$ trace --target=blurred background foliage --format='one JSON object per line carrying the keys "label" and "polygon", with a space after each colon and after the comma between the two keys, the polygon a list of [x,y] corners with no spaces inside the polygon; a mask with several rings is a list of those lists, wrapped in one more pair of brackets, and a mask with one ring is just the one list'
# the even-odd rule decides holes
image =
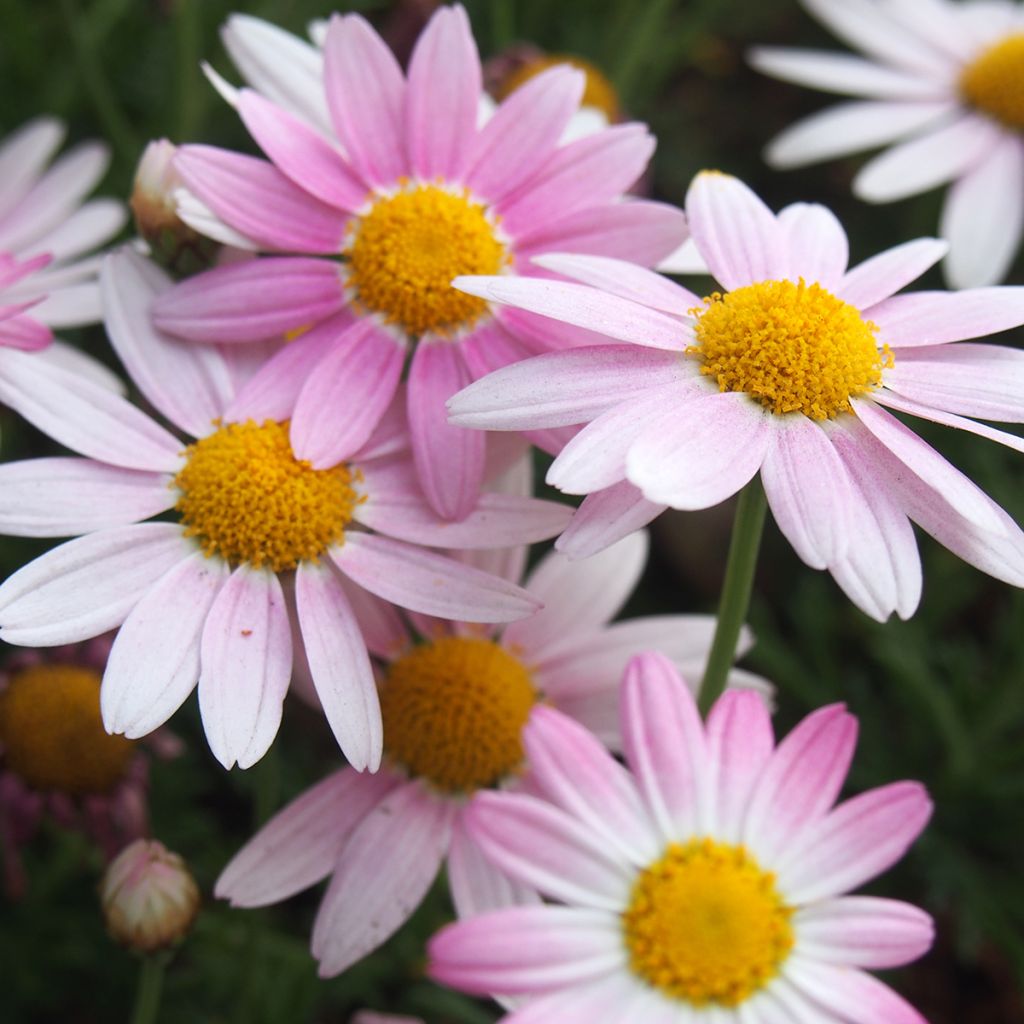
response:
{"label": "blurred background foliage", "polygon": [[[924,779],[938,803],[933,825],[901,866],[871,890],[918,901],[937,916],[941,935],[933,954],[891,978],[935,1024],[1007,1024],[1024,1019],[1020,993],[1024,970],[1024,594],[984,577],[922,535],[926,587],[920,610],[910,623],[874,624],[848,603],[828,577],[807,569],[769,526],[751,619],[760,640],[746,664],[778,683],[780,733],[815,705],[844,699],[861,719],[861,742],[850,785],[856,790],[905,777]],[[939,193],[887,207],[869,207],[853,199],[848,188],[859,158],[777,175],[761,163],[761,148],[779,129],[828,102],[824,96],[761,78],[744,65],[744,51],[753,43],[838,46],[791,0],[558,0],[466,0],[484,58],[520,40],[589,58],[609,74],[628,113],[649,123],[659,139],[651,178],[654,195],[681,204],[690,178],[701,167],[716,167],[743,176],[774,208],[796,200],[822,201],[838,213],[850,233],[853,260],[937,229]],[[378,953],[336,980],[318,981],[306,947],[319,890],[265,911],[232,911],[209,896],[219,870],[260,821],[336,764],[337,750],[318,717],[293,701],[269,757],[248,772],[223,772],[206,750],[193,698],[170,724],[189,744],[184,758],[152,766],[153,833],[187,858],[208,897],[197,926],[170,968],[160,1020],[211,1024],[344,1023],[359,1006],[424,1015],[430,1024],[487,1024],[498,1012],[423,981],[423,941],[449,914],[441,885],[408,926]],[[331,12],[318,0],[0,0],[0,132],[47,111],[67,120],[70,139],[107,138],[115,155],[103,192],[126,196],[143,143],[158,136],[252,149],[243,128],[199,72],[203,58],[236,82],[217,29],[233,9],[269,19],[301,35],[309,21]],[[68,1024],[128,1019],[138,965],[106,938],[97,908],[98,855],[81,839],[50,828],[37,838],[28,854],[29,890],[23,901],[2,904],[0,1020],[12,1024],[61,1020]],[[649,574],[625,614],[714,610],[732,511],[724,506],[705,513],[664,516],[657,524]],[[1021,520],[1024,512],[1019,455],[926,425],[920,431]],[[403,58],[433,5],[429,0],[363,0],[341,6],[370,16]],[[54,451],[49,443],[7,414],[2,427],[4,459]],[[0,567],[5,575],[44,549],[43,543],[0,540]],[[96,328],[72,339],[110,360],[101,331]],[[923,284],[942,286],[936,271]],[[1024,283],[1019,264],[1010,283]]]}

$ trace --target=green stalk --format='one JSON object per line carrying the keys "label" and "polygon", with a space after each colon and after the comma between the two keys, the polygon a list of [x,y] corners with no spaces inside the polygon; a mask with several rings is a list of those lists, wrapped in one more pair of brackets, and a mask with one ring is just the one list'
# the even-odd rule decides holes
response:
{"label": "green stalk", "polygon": [[159,1009],[164,973],[167,960],[166,955],[158,953],[143,956],[135,1003],[130,1024],[155,1024]]}
{"label": "green stalk", "polygon": [[698,698],[698,706],[702,716],[706,716],[714,703],[723,693],[734,657],[740,633],[748,612],[754,577],[766,513],[766,501],[759,477],[755,476],[740,493],[733,528],[714,637]]}

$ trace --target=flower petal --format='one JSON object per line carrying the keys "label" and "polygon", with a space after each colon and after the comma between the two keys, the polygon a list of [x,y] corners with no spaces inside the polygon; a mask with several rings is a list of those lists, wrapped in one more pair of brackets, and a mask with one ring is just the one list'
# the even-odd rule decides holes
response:
{"label": "flower petal", "polygon": [[802,957],[795,957],[786,967],[786,976],[821,1009],[836,1015],[836,1019],[853,1024],[876,1024],[881,1021],[891,1024],[927,1024],[925,1018],[884,983],[864,972],[830,964],[821,964]]}
{"label": "flower petal", "polygon": [[588,495],[580,506],[569,525],[556,542],[555,549],[573,560],[591,557],[635,531],[645,526],[663,512],[667,506],[650,502],[644,498],[641,491],[628,481],[623,481]]}
{"label": "flower petal", "polygon": [[886,299],[923,274],[949,251],[948,243],[938,239],[922,238],[905,243],[884,251],[864,261],[847,272],[835,290],[836,296],[859,309],[869,308]]}
{"label": "flower petal", "polygon": [[796,203],[781,210],[777,219],[781,231],[780,250],[785,252],[786,277],[793,281],[818,282],[832,292],[847,269],[849,251],[846,233],[838,219],[830,210],[820,204]]}

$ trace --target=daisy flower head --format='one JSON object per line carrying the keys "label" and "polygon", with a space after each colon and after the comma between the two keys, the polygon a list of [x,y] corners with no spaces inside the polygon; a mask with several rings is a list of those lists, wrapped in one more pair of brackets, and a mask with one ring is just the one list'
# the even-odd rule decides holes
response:
{"label": "daisy flower head", "polygon": [[547,480],[565,492],[589,495],[558,546],[574,555],[586,554],[670,508],[701,509],[723,501],[759,475],[779,529],[809,566],[829,570],[853,602],[877,619],[912,615],[921,597],[921,567],[911,519],[964,560],[1011,585],[1024,586],[1024,534],[998,505],[891,413],[908,413],[1022,449],[1023,439],[972,419],[1024,421],[1024,354],[1013,348],[964,341],[1024,324],[1024,288],[1001,288],[894,294],[944,255],[947,244],[930,238],[909,242],[847,269],[847,238],[836,218],[821,205],[796,204],[774,215],[740,180],[718,172],[702,172],[688,190],[686,213],[696,245],[722,289],[702,299],[650,271],[618,261],[571,255],[543,256],[542,265],[583,283],[498,278],[458,280],[464,289],[603,332],[623,344],[546,354],[502,370],[470,387],[449,402],[454,423],[513,431],[587,423],[553,462]]}
{"label": "daisy flower head", "polygon": [[[320,469],[346,458],[363,443],[408,370],[407,400],[414,458],[423,491],[438,514],[459,520],[473,507],[485,467],[485,435],[453,428],[445,418],[444,401],[472,380],[531,353],[578,342],[580,334],[520,311],[502,310],[450,286],[458,274],[542,274],[530,257],[551,250],[605,253],[653,266],[680,244],[686,232],[682,212],[663,204],[622,198],[643,171],[655,145],[645,125],[619,124],[565,144],[562,136],[583,95],[583,73],[568,66],[555,66],[516,89],[480,127],[481,62],[462,6],[439,8],[418,40],[406,75],[370,24],[357,14],[333,17],[323,39],[323,56],[299,42],[303,56],[288,59],[289,77],[267,77],[265,64],[256,62],[257,81],[288,106],[252,89],[219,85],[268,159],[258,159],[204,146],[184,146],[174,163],[188,187],[179,213],[197,228],[265,257],[193,277],[160,299],[154,311],[156,326],[181,338],[239,343],[323,323],[329,327],[287,349],[267,374],[304,377],[290,416],[290,437],[296,453]],[[308,107],[308,57],[317,68],[329,125]],[[263,52],[247,22],[241,53]],[[353,404],[366,409],[356,428],[348,415]]]}
{"label": "daisy flower head", "polygon": [[863,58],[834,52],[770,47],[755,48],[749,60],[757,70],[787,81],[854,97],[852,101],[825,109],[788,128],[769,145],[765,156],[772,165],[786,169],[881,146],[889,147],[862,167],[853,182],[854,193],[870,202],[890,202],[951,183],[942,209],[940,233],[951,245],[944,267],[948,283],[957,288],[992,284],[1004,279],[1018,250],[1024,222],[1024,5],[1015,2],[971,3],[958,0],[918,0],[914,3],[888,3],[883,0],[801,0],[805,8],[840,38],[863,53]]}
{"label": "daisy flower head", "polygon": [[525,731],[524,744],[532,765],[533,793],[483,793],[466,812],[465,829],[495,867],[553,902],[497,909],[442,929],[429,945],[433,978],[468,992],[523,998],[505,1024],[697,1024],[774,1024],[796,1021],[824,1024],[922,1024],[924,1018],[862,968],[894,967],[914,960],[930,948],[934,928],[928,914],[901,901],[845,895],[897,862],[924,827],[932,809],[922,785],[907,781],[875,789],[834,806],[853,755],[858,723],[840,704],[813,712],[776,746],[768,713],[758,697],[736,691],[722,696],[703,724],[689,690],[663,655],[645,654],[632,659],[623,679],[621,720],[628,771],[570,719],[551,708],[539,708]]}
{"label": "daisy flower head", "polygon": [[79,536],[29,563],[0,586],[0,637],[14,644],[60,645],[120,627],[103,679],[103,720],[110,732],[142,737],[167,719],[198,684],[200,708],[211,749],[224,766],[248,767],[263,755],[277,731],[295,657],[305,658],[328,721],[351,765],[376,769],[381,749],[380,709],[367,652],[353,609],[366,591],[420,613],[478,621],[509,621],[531,614],[540,603],[513,584],[427,549],[508,545],[551,537],[565,524],[568,511],[556,503],[485,493],[464,521],[449,524],[430,510],[417,489],[401,413],[385,416],[353,459],[321,470],[295,455],[288,440],[287,387],[239,396],[234,353],[171,339],[151,327],[150,305],[172,283],[163,272],[129,249],[109,257],[102,276],[111,342],[143,395],[160,414],[194,441],[187,443],[127,401],[70,373],[36,374],[34,359],[19,353],[21,389],[35,400],[20,407],[33,424],[84,457],[35,459],[0,466],[0,529],[21,536]]}
{"label": "daisy flower head", "polygon": [[[590,560],[571,562],[555,552],[546,556],[526,578],[525,589],[545,605],[534,617],[499,629],[413,617],[418,641],[396,616],[375,616],[376,628],[366,634],[381,665],[380,689],[384,726],[384,764],[377,775],[359,775],[348,767],[317,784],[282,810],[235,857],[219,878],[215,892],[236,906],[262,906],[284,899],[331,875],[313,930],[312,951],[324,976],[337,974],[377,947],[410,917],[445,862],[454,903],[461,917],[533,897],[490,867],[464,829],[466,811],[482,792],[519,788],[532,765],[523,748],[524,729],[540,707],[553,706],[594,731],[601,740],[618,748],[618,691],[623,667],[635,651],[658,645],[693,678],[701,677],[715,622],[708,616],[653,616],[608,624],[634,589],[646,560],[647,536],[639,532]],[[525,549],[505,552],[504,577],[518,582],[523,572]],[[766,681],[735,670],[729,682],[768,695]],[[494,552],[472,554],[493,566]]]}

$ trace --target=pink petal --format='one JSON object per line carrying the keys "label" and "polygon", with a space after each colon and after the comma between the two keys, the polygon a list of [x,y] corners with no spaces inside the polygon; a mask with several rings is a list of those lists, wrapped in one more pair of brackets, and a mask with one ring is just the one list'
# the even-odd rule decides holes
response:
{"label": "pink petal", "polygon": [[922,275],[949,251],[948,243],[938,239],[920,238],[886,250],[862,262],[847,272],[835,290],[837,296],[859,309],[867,309],[890,297],[902,288]]}
{"label": "pink petal", "polygon": [[376,805],[399,785],[399,778],[392,773],[362,774],[346,768],[332,774],[304,792],[271,818],[230,861],[217,879],[214,895],[238,907],[257,907],[279,902],[322,880],[333,870],[353,830]]}
{"label": "pink petal", "polygon": [[58,545],[14,573],[0,587],[0,636],[8,643],[33,646],[56,646],[92,638],[119,626],[138,602],[164,574],[189,556],[193,549],[177,523],[145,523],[109,529]]}
{"label": "pink petal", "polygon": [[787,977],[820,1008],[836,1015],[836,1019],[853,1024],[876,1024],[883,1021],[887,1024],[927,1024],[925,1018],[884,983],[861,971],[819,963],[801,957],[786,966]]}
{"label": "pink petal", "polygon": [[863,311],[864,317],[879,326],[878,341],[894,348],[926,346],[982,337],[1019,326],[1024,322],[1024,287],[1005,287],[979,288],[956,292],[931,292],[923,291],[893,296]]}
{"label": "pink petal", "polygon": [[322,135],[299,118],[269,101],[250,89],[242,89],[238,96],[237,109],[253,138],[277,168],[285,174],[299,187],[320,201],[345,211],[357,211],[368,198],[367,184],[352,170],[338,150]]}
{"label": "pink petal", "polygon": [[377,771],[381,763],[383,727],[376,684],[366,648],[359,626],[340,581],[329,566],[301,561],[295,577],[297,616],[314,686],[330,726],[345,756],[356,771]]}
{"label": "pink petal", "polygon": [[334,976],[378,947],[409,918],[437,876],[448,844],[456,804],[426,792],[419,782],[410,782],[387,795],[355,828],[319,910],[313,931],[312,952],[320,962],[320,977]]}
{"label": "pink petal", "polygon": [[62,122],[53,117],[44,116],[34,118],[5,136],[0,145],[0,178],[4,183],[3,197],[0,201],[0,217],[6,216],[28,192],[32,185],[40,176],[60,146],[66,130]]}
{"label": "pink petal", "polygon": [[281,721],[283,701],[291,678],[293,662],[291,632],[281,584],[273,571],[241,565],[235,570],[214,599],[203,628],[200,652],[199,704],[206,736],[213,754],[228,770],[237,762],[240,768],[247,768],[261,759],[275,738]]}
{"label": "pink petal", "polygon": [[777,221],[780,230],[780,256],[784,253],[785,277],[795,282],[802,278],[809,283],[816,282],[833,291],[847,269],[849,250],[847,236],[840,222],[830,210],[818,204],[796,203],[780,211]]}
{"label": "pink petal", "polygon": [[330,556],[345,575],[371,592],[402,607],[443,618],[468,622],[506,622],[522,618],[536,611],[539,602],[515,585],[432,552],[380,536],[361,533],[349,533],[341,549],[331,549]]}
{"label": "pink petal", "polygon": [[200,639],[206,619],[218,593],[229,577],[230,570],[226,563],[196,551],[163,575],[137,602],[117,634],[105,669],[101,693],[101,708],[104,726],[111,733],[123,733],[131,739],[145,736],[168,720],[195,688],[200,672]]}
{"label": "pink petal", "polygon": [[589,495],[580,506],[569,525],[556,542],[556,549],[571,559],[584,559],[592,556],[646,525],[664,511],[667,506],[650,502],[644,498],[641,491],[628,481],[623,481]]}
{"label": "pink petal", "polygon": [[318,364],[299,392],[292,418],[290,432],[292,446],[298,458],[309,460],[315,468],[327,468],[355,454],[367,441],[393,398],[401,376],[405,355],[402,345],[393,336],[367,318],[350,327]]}
{"label": "pink petal", "polygon": [[174,164],[190,190],[231,227],[254,239],[267,249],[288,252],[333,255],[341,250],[347,218],[345,213],[327,205],[301,189],[268,162],[208,146],[188,145],[179,148]]}
{"label": "pink petal", "polygon": [[459,343],[463,359],[474,381],[496,370],[521,361],[537,353],[536,348],[527,341],[516,337],[498,320],[494,319],[481,325]]}
{"label": "pink petal", "polygon": [[[677,1006],[675,1018],[655,1018],[652,1013],[648,994],[628,972],[619,970],[599,979],[591,979],[580,985],[529,999],[502,1020],[502,1024],[549,1024],[556,1021],[560,1024],[621,1024],[625,1021],[639,1020],[646,1024],[681,1024]],[[627,1016],[638,999],[647,1004],[640,1009],[641,1016],[635,1018]]]}
{"label": "pink petal", "polygon": [[361,15],[332,16],[324,45],[324,84],[331,116],[339,140],[357,172],[371,185],[391,185],[407,172],[405,149],[403,108],[405,85],[401,70],[392,52]]}

